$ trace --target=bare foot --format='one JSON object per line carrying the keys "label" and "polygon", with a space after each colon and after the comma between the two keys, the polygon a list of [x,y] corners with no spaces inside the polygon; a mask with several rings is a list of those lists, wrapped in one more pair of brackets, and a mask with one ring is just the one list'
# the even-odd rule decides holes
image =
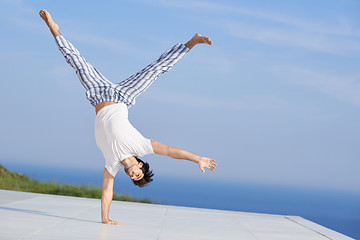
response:
{"label": "bare foot", "polygon": [[192,39],[198,44],[201,43],[205,43],[211,45],[212,45],[212,42],[209,37],[203,36],[202,36],[198,33],[196,33],[193,37]]}
{"label": "bare foot", "polygon": [[212,42],[210,38],[205,36],[203,36],[198,33],[196,33],[191,40],[188,41],[185,45],[190,49],[195,46],[195,45],[204,43],[210,45],[212,45]]}
{"label": "bare foot", "polygon": [[55,23],[52,18],[49,12],[48,12],[44,9],[39,12],[40,17],[41,17],[45,22],[48,26],[53,36],[56,37],[60,35],[59,28],[58,24]]}
{"label": "bare foot", "polygon": [[122,223],[108,219],[104,221],[101,222],[104,224],[116,225],[120,225]]}

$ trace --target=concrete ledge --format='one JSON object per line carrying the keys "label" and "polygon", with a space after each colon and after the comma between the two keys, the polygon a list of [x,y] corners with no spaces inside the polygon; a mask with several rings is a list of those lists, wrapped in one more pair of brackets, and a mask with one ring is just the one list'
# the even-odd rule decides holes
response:
{"label": "concrete ledge", "polygon": [[110,213],[110,218],[122,222],[120,226],[105,225],[100,223],[100,200],[83,198],[38,194],[0,190],[0,235],[2,240],[9,239],[78,239],[129,239],[190,240],[194,239],[219,240],[235,239],[250,240],[330,240],[350,240],[350,238],[300,217],[215,210],[148,204],[113,201]]}

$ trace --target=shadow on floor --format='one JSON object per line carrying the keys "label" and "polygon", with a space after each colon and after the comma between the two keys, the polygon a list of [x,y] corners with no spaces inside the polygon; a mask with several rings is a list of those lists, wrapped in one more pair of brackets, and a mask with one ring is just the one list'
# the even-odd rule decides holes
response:
{"label": "shadow on floor", "polygon": [[8,207],[0,206],[0,210],[11,211],[21,212],[23,213],[40,215],[45,216],[57,218],[68,220],[72,220],[84,222],[97,223],[101,223],[98,221],[94,221],[83,219],[76,218],[70,217],[61,216],[50,214],[46,212],[40,211],[31,210],[27,209],[14,208]]}

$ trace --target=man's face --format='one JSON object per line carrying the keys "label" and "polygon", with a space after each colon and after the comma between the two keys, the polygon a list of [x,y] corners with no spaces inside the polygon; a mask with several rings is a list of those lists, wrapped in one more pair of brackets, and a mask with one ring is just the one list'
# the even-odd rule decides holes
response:
{"label": "man's face", "polygon": [[143,165],[143,163],[141,162],[138,163],[133,165],[128,168],[124,169],[127,175],[133,180],[137,181],[142,179],[144,175],[143,170],[142,172],[141,168]]}

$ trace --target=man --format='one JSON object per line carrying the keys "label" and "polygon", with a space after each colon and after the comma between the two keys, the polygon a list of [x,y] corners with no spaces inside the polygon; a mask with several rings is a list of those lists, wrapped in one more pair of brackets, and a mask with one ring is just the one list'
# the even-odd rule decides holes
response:
{"label": "man", "polygon": [[105,159],[105,166],[103,174],[103,180],[101,204],[101,213],[102,223],[119,225],[120,223],[109,219],[109,209],[113,195],[113,190],[114,178],[120,168],[123,167],[127,175],[133,180],[134,184],[143,187],[152,181],[153,172],[149,170],[149,164],[144,162],[138,158],[148,154],[154,153],[171,157],[177,159],[185,159],[193,162],[197,164],[203,173],[205,172],[204,168],[214,171],[216,168],[215,160],[205,157],[201,157],[185,150],[180,149],[168,146],[156,141],[144,138],[130,123],[128,119],[128,108],[135,104],[135,98],[149,87],[154,80],[161,74],[169,70],[194,46],[202,43],[211,45],[212,41],[207,37],[197,34],[185,44],[178,44],[173,47],[160,56],[157,60],[139,72],[118,84],[114,84],[108,80],[81,56],[77,49],[60,34],[58,25],[53,20],[50,14],[44,9],[39,12],[41,17],[46,23],[55,39],[60,51],[64,56],[66,60],[75,70],[81,82],[85,88],[87,97],[90,102],[95,108],[96,113],[95,126],[95,136],[97,145],[101,150]]}

